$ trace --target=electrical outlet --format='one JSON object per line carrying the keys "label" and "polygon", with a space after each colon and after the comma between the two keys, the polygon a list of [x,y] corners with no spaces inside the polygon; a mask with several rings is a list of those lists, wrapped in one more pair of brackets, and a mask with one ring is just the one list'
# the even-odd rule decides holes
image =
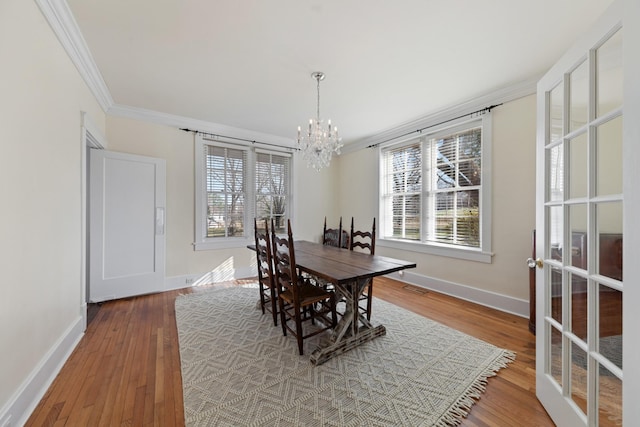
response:
{"label": "electrical outlet", "polygon": [[189,285],[194,283],[194,279],[192,278],[186,278],[185,280],[185,284]]}

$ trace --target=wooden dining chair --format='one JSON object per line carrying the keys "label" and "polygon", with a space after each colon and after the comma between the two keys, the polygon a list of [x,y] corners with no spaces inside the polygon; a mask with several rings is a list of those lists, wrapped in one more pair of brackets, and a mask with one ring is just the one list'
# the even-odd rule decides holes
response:
{"label": "wooden dining chair", "polygon": [[[288,330],[296,337],[300,355],[303,355],[303,340],[335,327],[337,320],[335,294],[320,287],[313,285],[307,280],[298,276],[295,258],[295,252],[290,220],[288,220],[288,237],[277,237],[272,223],[272,245],[276,285],[280,291],[278,295],[280,316],[283,333],[286,337]],[[316,327],[309,327],[304,331],[303,322],[310,321]],[[322,326],[316,324],[316,320],[322,321]]]}
{"label": "wooden dining chair", "polygon": [[327,220],[325,216],[323,231],[323,239],[322,243],[326,245],[343,248],[348,248],[349,246],[348,239],[349,235],[342,227],[342,217],[340,217],[339,228],[337,229],[327,228]]}
{"label": "wooden dining chair", "polygon": [[268,221],[266,219],[264,231],[258,229],[257,221],[254,217],[254,230],[259,287],[260,295],[260,303],[263,315],[267,311],[272,313],[274,325],[277,326],[278,312],[277,292],[275,282],[275,278],[273,270],[273,263],[271,245],[271,237],[269,233]]}
{"label": "wooden dining chair", "polygon": [[[371,231],[366,231],[354,230],[354,220],[352,216],[350,235],[350,242],[349,249],[359,251],[366,252],[372,255],[375,255],[375,242],[376,230],[375,217],[374,217]],[[360,301],[365,301],[366,305],[365,307],[359,306],[362,312],[366,313],[367,320],[371,319],[372,296],[373,292],[373,280],[369,279],[368,283],[365,286],[365,290],[360,298]]]}

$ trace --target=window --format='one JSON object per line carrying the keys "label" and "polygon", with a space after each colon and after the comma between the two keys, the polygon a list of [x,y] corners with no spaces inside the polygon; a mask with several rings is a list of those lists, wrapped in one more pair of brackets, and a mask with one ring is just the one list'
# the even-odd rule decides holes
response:
{"label": "window", "polygon": [[490,113],[482,117],[416,137],[381,148],[381,185],[380,202],[381,230],[380,237],[382,245],[474,260],[490,262],[490,178],[488,162],[490,158]]}
{"label": "window", "polygon": [[260,221],[273,219],[276,224],[277,231],[282,232],[289,213],[290,199],[290,167],[291,157],[288,153],[262,150],[246,146],[210,140],[200,134],[196,136],[196,221],[195,244],[196,249],[208,249],[238,247],[244,247],[253,237],[253,217]]}
{"label": "window", "polygon": [[206,238],[243,236],[245,225],[245,202],[246,198],[245,179],[247,168],[247,151],[238,149],[208,145],[204,145],[205,154],[206,176]]}
{"label": "window", "polygon": [[285,220],[287,212],[290,176],[289,169],[290,158],[282,155],[265,152],[256,152],[255,182],[256,194],[256,218],[259,220],[269,220],[273,219],[277,233],[285,233]]}

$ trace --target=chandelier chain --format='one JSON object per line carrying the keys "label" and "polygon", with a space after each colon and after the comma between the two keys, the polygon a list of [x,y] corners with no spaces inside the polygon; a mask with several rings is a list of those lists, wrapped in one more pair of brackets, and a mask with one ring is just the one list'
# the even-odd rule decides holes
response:
{"label": "chandelier chain", "polygon": [[316,75],[317,85],[317,120],[319,123],[320,119],[320,82],[321,78],[319,74]]}

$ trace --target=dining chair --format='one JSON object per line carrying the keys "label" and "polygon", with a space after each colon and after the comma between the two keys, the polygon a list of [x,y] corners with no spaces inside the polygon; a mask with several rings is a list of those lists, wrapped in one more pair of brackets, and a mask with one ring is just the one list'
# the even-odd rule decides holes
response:
{"label": "dining chair", "polygon": [[274,325],[277,326],[278,311],[277,294],[273,269],[273,263],[268,221],[265,219],[264,231],[258,229],[257,221],[254,217],[254,230],[259,287],[260,295],[260,303],[263,315],[267,311],[272,313]]}
{"label": "dining chair", "polygon": [[[300,355],[303,355],[303,340],[316,335],[326,330],[334,328],[337,323],[336,304],[335,294],[312,284],[308,280],[298,276],[295,255],[294,243],[290,220],[288,220],[288,235],[284,237],[277,237],[272,223],[272,245],[276,285],[279,290],[278,297],[283,335],[286,336],[288,330],[296,337]],[[311,321],[312,325],[305,330],[303,328],[303,322]],[[316,324],[316,320],[322,322],[322,326]]]}
{"label": "dining chair", "polygon": [[327,245],[336,247],[347,248],[349,247],[348,239],[349,235],[346,231],[342,229],[342,217],[340,217],[339,228],[337,229],[327,228],[327,220],[325,215],[323,231],[323,245]]}
{"label": "dining chair", "polygon": [[[349,249],[363,252],[367,252],[373,256],[375,253],[375,240],[376,232],[375,217],[374,217],[371,231],[366,231],[354,230],[354,219],[352,216],[350,235],[350,242]],[[360,298],[360,301],[366,301],[366,307],[360,306],[360,310],[366,314],[367,320],[371,319],[372,298],[373,290],[373,280],[370,278],[365,286],[365,290]]]}

